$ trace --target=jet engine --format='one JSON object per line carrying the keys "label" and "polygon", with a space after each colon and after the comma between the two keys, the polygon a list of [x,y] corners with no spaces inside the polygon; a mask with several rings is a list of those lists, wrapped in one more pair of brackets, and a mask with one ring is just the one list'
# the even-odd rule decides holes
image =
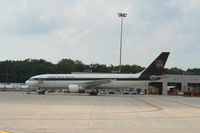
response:
{"label": "jet engine", "polygon": [[69,85],[68,88],[69,88],[69,92],[72,93],[84,93],[85,88],[81,87],[83,86],[77,85]]}

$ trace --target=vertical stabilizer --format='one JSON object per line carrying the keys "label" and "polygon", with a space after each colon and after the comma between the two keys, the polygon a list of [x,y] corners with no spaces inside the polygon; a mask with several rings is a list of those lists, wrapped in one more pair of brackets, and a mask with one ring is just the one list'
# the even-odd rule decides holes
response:
{"label": "vertical stabilizer", "polygon": [[165,64],[170,53],[171,52],[162,52],[147,68],[142,72],[139,78],[142,79],[150,79],[150,76],[153,75],[161,75],[164,69]]}

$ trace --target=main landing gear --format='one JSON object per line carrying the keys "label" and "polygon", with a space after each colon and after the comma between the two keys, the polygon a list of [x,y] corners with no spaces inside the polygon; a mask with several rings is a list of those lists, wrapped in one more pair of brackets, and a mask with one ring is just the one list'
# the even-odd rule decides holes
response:
{"label": "main landing gear", "polygon": [[38,89],[37,92],[39,95],[45,95],[46,89]]}
{"label": "main landing gear", "polygon": [[98,93],[96,92],[90,92],[90,95],[93,96],[97,96]]}
{"label": "main landing gear", "polygon": [[92,89],[89,94],[92,96],[97,96],[99,91],[98,89]]}

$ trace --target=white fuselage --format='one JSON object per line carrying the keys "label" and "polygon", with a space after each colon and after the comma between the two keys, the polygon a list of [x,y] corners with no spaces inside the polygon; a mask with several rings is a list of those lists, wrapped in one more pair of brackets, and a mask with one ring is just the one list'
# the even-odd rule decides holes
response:
{"label": "white fuselage", "polygon": [[108,83],[101,84],[95,87],[96,88],[130,88],[143,83],[150,82],[150,80],[140,80],[136,79],[138,78],[140,74],[105,74],[91,73],[87,74],[83,73],[85,74],[46,74],[35,76],[26,81],[26,85],[27,84],[30,86],[42,88],[60,88],[64,89],[69,87],[69,85],[77,85],[75,84],[81,85],[88,84],[86,83],[95,81],[93,82],[100,80],[109,79],[112,81]]}

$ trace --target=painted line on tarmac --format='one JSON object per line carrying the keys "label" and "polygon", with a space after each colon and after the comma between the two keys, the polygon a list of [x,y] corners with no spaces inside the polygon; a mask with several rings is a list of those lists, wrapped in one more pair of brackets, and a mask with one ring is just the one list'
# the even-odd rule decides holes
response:
{"label": "painted line on tarmac", "polygon": [[148,102],[139,98],[134,96],[129,96],[132,98],[138,101],[148,105],[156,109],[144,110],[138,111],[122,112],[94,112],[96,113],[90,112],[83,112],[73,113],[69,113],[53,114],[30,114],[32,113],[28,114],[30,113],[24,114],[0,114],[0,116],[59,116],[74,115],[92,115],[90,114],[99,115],[103,114],[105,115],[116,114],[114,115],[123,114],[129,114],[138,113],[153,112],[162,110],[164,109],[158,106]]}
{"label": "painted line on tarmac", "polygon": [[[18,118],[4,119],[0,119],[1,120],[6,121],[4,120],[9,121],[83,121],[90,120],[97,121],[112,120],[110,121],[117,120],[169,120],[184,119],[188,120],[188,118],[195,119],[200,119],[200,116],[182,116],[178,117],[128,117],[114,118],[116,117],[110,118],[43,118],[45,119],[41,118]],[[6,131],[5,133],[7,133]]]}
{"label": "painted line on tarmac", "polygon": [[146,101],[139,98],[135,96],[131,96],[131,98],[133,98],[148,105],[153,107],[156,108],[156,111],[159,111],[164,109],[161,107]]}
{"label": "painted line on tarmac", "polygon": [[61,113],[55,114],[28,114],[30,113],[24,114],[0,114],[0,116],[63,116],[76,115],[74,116],[81,115],[92,115],[90,114],[99,115],[108,115],[113,114],[111,115],[126,114],[130,114],[139,113],[152,112],[162,110],[160,109],[152,109],[150,110],[144,110],[138,111],[122,112],[94,112],[96,113],[88,112],[84,113],[80,112],[76,113],[65,113],[59,114]]}
{"label": "painted line on tarmac", "polygon": [[175,103],[182,105],[183,105],[197,109],[200,109],[200,107],[198,106],[193,105],[180,102],[172,100],[160,98],[152,96],[147,96],[155,99],[157,99],[170,102]]}
{"label": "painted line on tarmac", "polygon": [[[158,106],[141,99],[137,97],[133,96],[130,97],[138,101],[148,105],[156,109],[146,110],[137,111],[123,112],[100,112],[92,113],[94,112],[88,113],[73,113],[57,114],[0,114],[0,115],[5,116],[5,115],[10,116],[58,116],[75,115],[91,115],[91,114],[95,115],[102,114],[106,114],[104,115],[109,114],[110,116],[110,114],[114,115],[112,114],[131,114],[136,113],[153,112],[162,110],[164,109]],[[121,117],[123,118],[81,118],[83,119],[79,118],[61,118],[63,119],[57,118],[59,119],[55,118],[34,118],[36,119],[30,118],[9,118],[11,119],[5,118],[7,119],[2,118],[2,119],[0,117],[0,120],[33,120],[33,121],[36,120],[119,120],[136,119],[144,119],[142,118],[130,118],[124,117],[126,118]]]}
{"label": "painted line on tarmac", "polygon": [[0,133],[12,133],[4,130],[0,130]]}
{"label": "painted line on tarmac", "polygon": [[30,113],[24,114],[0,114],[0,116],[61,116],[76,115],[74,116],[79,115],[88,115],[92,114],[99,115],[108,115],[112,114],[113,115],[124,114],[128,114],[139,113],[152,112],[161,110],[163,109],[158,108],[160,109],[155,108],[157,109],[145,110],[138,111],[122,112],[94,112],[96,113],[88,112],[84,113],[80,112],[76,113],[67,113],[59,114],[61,113],[55,114],[28,114]]}
{"label": "painted line on tarmac", "polygon": [[96,130],[111,130],[119,132],[119,130],[135,130],[133,131],[138,130],[157,130],[155,131],[162,130],[162,131],[169,130],[174,130],[180,132],[178,131],[183,131],[187,130],[192,131],[199,131],[199,130],[197,127],[196,129],[192,128],[182,128],[177,130],[177,128],[160,127],[150,128],[144,128],[146,127],[140,128],[119,128],[115,127],[109,128],[83,128],[85,127],[81,128],[82,127],[78,128],[68,128],[64,127],[66,128],[41,128],[35,129],[19,128],[12,128],[12,130],[23,131],[42,131],[46,132],[51,131],[58,131],[73,130],[75,132],[74,130],[81,130],[88,131],[95,130],[96,133]]}

